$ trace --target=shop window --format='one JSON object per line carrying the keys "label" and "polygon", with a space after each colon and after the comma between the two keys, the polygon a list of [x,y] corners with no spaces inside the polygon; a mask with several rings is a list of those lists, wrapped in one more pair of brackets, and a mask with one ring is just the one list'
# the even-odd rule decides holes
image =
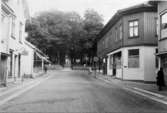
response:
{"label": "shop window", "polygon": [[128,53],[128,67],[131,68],[139,68],[139,49],[131,49],[133,50],[129,50]]}
{"label": "shop window", "polygon": [[160,23],[161,21],[161,40],[163,38],[167,38],[167,12],[165,13],[163,13],[160,18],[161,19]]}
{"label": "shop window", "polygon": [[114,55],[114,61],[117,69],[120,69],[121,67],[121,52],[117,53]]}
{"label": "shop window", "polygon": [[163,56],[165,57],[162,57],[161,63],[163,68],[166,69],[167,69],[167,56]]}
{"label": "shop window", "polygon": [[140,36],[139,35],[139,27],[138,20],[133,20],[135,21],[130,21],[129,24],[129,37],[131,38]]}

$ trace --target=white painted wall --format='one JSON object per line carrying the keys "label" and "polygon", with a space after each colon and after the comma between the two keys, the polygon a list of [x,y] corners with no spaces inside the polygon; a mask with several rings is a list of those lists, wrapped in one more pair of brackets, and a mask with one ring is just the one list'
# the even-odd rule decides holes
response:
{"label": "white painted wall", "polygon": [[155,58],[156,58],[155,53],[156,47],[145,47],[143,51],[144,51],[144,67],[145,65],[144,70],[145,68],[144,75],[144,80],[147,81],[156,81],[156,73]]}
{"label": "white painted wall", "polygon": [[[122,51],[122,67],[121,69],[117,69],[117,70],[116,74],[117,73],[116,77],[119,78],[127,80],[133,80],[150,81],[155,81],[156,79],[156,75],[155,58],[155,51],[156,47],[149,47],[143,46],[139,46],[137,47],[129,47],[123,48],[108,54],[108,56],[112,55],[120,51]],[[139,49],[139,53],[140,55],[139,59],[140,65],[139,63],[139,68],[128,68],[128,50],[130,49]],[[108,61],[108,74],[111,75],[112,75],[112,69],[109,68],[109,63],[110,61]],[[107,59],[109,60],[109,58]]]}
{"label": "white painted wall", "polygon": [[[14,76],[18,77],[18,55],[22,53],[21,52],[22,49],[24,49],[24,44],[23,44],[25,39],[25,35],[24,37],[25,31],[25,23],[26,19],[24,13],[24,9],[23,5],[21,1],[19,2],[16,0],[9,0],[7,4],[8,4],[10,8],[14,11],[14,14],[16,18],[15,27],[15,39],[11,37],[12,20],[12,18],[10,18],[10,32],[8,32],[9,36],[8,48],[8,52],[10,49],[13,50],[14,55],[13,54],[13,71],[12,69]],[[21,22],[23,26],[22,27],[22,43],[19,42],[19,36],[20,24]],[[21,76],[23,75],[23,72],[22,72],[24,69],[22,69],[23,68],[25,67],[22,65],[22,62],[27,62],[27,60],[23,60],[22,55],[21,56]],[[8,69],[9,71],[10,63],[10,58],[8,61]],[[16,56],[17,54],[16,60],[14,56],[15,54]]]}
{"label": "white painted wall", "polygon": [[22,64],[22,74],[31,75],[33,74],[33,69],[34,55],[34,49],[29,46],[25,44],[25,48],[28,53],[28,55],[26,55],[22,56],[21,61],[22,61],[21,66]]}
{"label": "white painted wall", "polygon": [[[144,58],[143,54],[143,50],[142,48],[144,47],[126,47],[128,48],[124,48],[123,51],[123,79],[130,80],[144,80],[144,60],[143,56]],[[130,49],[139,49],[139,59],[140,65],[139,63],[139,68],[128,68],[128,50]]]}

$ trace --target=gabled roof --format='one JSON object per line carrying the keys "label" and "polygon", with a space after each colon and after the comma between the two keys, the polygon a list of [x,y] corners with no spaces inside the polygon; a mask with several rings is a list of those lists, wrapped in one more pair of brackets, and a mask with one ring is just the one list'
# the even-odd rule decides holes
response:
{"label": "gabled roof", "polygon": [[142,12],[157,12],[157,7],[154,5],[152,5],[148,3],[144,3],[137,5],[127,8],[119,10],[115,13],[115,14],[104,27],[101,31],[97,36],[98,41],[113,27],[116,23],[116,22],[120,20],[123,16],[132,14]]}

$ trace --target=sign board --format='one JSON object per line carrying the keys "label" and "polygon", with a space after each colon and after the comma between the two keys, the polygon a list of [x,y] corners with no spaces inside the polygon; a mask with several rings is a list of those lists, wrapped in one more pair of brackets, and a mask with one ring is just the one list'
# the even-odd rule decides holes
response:
{"label": "sign board", "polygon": [[94,62],[98,62],[98,57],[94,57]]}

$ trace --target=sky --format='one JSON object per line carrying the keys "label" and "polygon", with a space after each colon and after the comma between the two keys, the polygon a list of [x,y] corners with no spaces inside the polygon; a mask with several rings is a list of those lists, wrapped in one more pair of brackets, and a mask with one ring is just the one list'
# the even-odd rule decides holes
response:
{"label": "sky", "polygon": [[149,0],[27,0],[28,4],[29,4],[30,14],[32,16],[34,16],[40,12],[45,11],[52,10],[56,10],[68,12],[73,11],[78,12],[82,17],[83,15],[85,10],[89,9],[93,9],[99,13],[103,17],[104,21],[104,23],[107,23],[111,17],[115,14],[117,10],[129,7],[130,6],[136,5],[145,2]]}

